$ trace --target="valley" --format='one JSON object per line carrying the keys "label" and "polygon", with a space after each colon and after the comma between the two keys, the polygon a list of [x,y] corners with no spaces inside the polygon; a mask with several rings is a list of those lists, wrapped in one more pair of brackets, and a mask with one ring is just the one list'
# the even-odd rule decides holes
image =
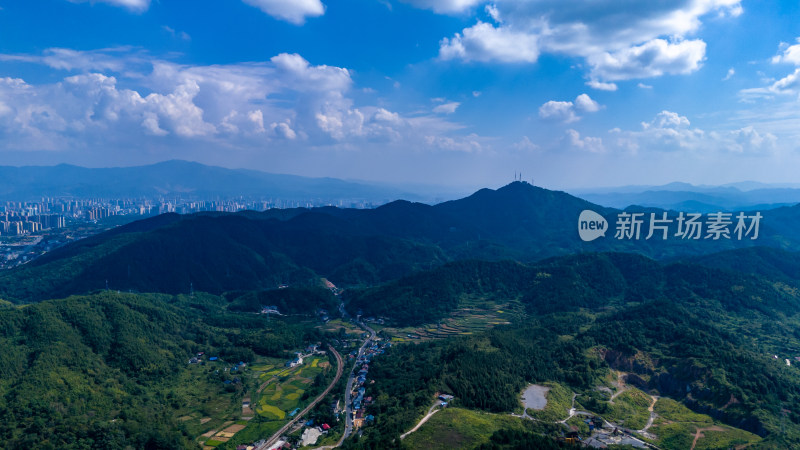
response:
{"label": "valley", "polygon": [[[332,209],[236,214],[165,215],[126,225],[61,247],[30,263],[0,274],[0,342],[6,351],[0,354],[0,437],[13,448],[29,445],[51,448],[187,448],[227,450],[249,445],[262,450],[279,446],[333,449],[449,448],[508,449],[524,446],[697,449],[739,446],[750,448],[789,448],[800,442],[800,373],[794,363],[800,354],[800,263],[792,235],[779,235],[784,248],[706,243],[695,249],[681,242],[644,246],[630,253],[629,242],[608,241],[593,249],[542,230],[527,235],[521,231],[545,211],[574,200],[520,182],[498,191],[482,191],[467,199],[432,207],[401,202],[366,212]],[[489,211],[499,202],[516,202],[538,213],[522,212],[500,224],[474,215],[474,210]],[[511,228],[522,244],[509,248]],[[396,222],[411,213],[415,220],[400,227]],[[788,230],[775,218],[771,230]]]}

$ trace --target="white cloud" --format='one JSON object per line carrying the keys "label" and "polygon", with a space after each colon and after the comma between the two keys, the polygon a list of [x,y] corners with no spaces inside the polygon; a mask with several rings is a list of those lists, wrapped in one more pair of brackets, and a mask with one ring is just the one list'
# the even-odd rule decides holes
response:
{"label": "white cloud", "polygon": [[485,6],[485,10],[487,14],[488,15],[497,23],[501,23],[503,22],[501,16],[500,17],[500,12],[496,5],[492,4]]}
{"label": "white cloud", "polygon": [[[358,104],[351,96],[353,80],[347,68],[311,64],[298,54],[279,54],[264,62],[203,66],[184,65],[152,58],[132,50],[127,53],[118,49],[87,52],[74,51],[60,52],[48,51],[42,55],[5,55],[0,58],[22,60],[51,68],[50,78],[58,79],[58,72],[68,72],[61,81],[29,84],[19,78],[0,78],[0,151],[25,149],[58,150],[93,147],[121,151],[135,142],[143,148],[182,148],[187,152],[204,144],[209,148],[265,149],[265,143],[313,148],[361,148],[368,143],[394,143],[408,149],[479,151],[486,147],[481,137],[464,135],[463,126],[448,119],[447,114],[458,109],[459,102],[444,102],[436,106],[438,113],[416,113],[411,116],[368,104]],[[56,62],[47,56],[60,55]]]}
{"label": "white cloud", "polygon": [[150,0],[69,0],[70,2],[77,3],[84,3],[88,1],[93,2],[97,2],[106,3],[115,6],[123,7],[132,11],[140,13],[148,10],[150,5]]}
{"label": "white cloud", "polygon": [[687,117],[679,115],[678,113],[663,110],[655,116],[655,118],[649,123],[642,123],[643,128],[647,129],[651,127],[662,128],[675,128],[684,126],[689,127],[690,123]]}
{"label": "white cloud", "polygon": [[263,113],[261,110],[254,110],[247,113],[247,118],[254,124],[255,128],[255,132],[260,133],[264,132],[265,130],[264,126]]}
{"label": "white cloud", "polygon": [[528,136],[524,136],[519,142],[512,144],[512,148],[522,151],[534,151],[539,150],[540,147],[532,142]]}
{"label": "white cloud", "polygon": [[[325,7],[320,0],[241,0],[247,4],[256,7],[265,13],[277,19],[289,22],[296,25],[300,25],[304,24],[307,18],[322,16],[325,11]],[[73,3],[99,2],[125,8],[133,12],[142,13],[148,10],[152,0],[67,0]],[[185,40],[189,40],[189,35],[184,32],[175,33],[175,31],[168,27],[164,27],[165,30],[172,31],[172,34]],[[453,3],[458,3],[465,0],[452,0]]]}
{"label": "white cloud", "polygon": [[286,122],[276,123],[271,123],[270,127],[276,135],[284,139],[291,140],[296,139],[297,135],[295,131],[291,127],[290,123],[287,120]]}
{"label": "white cloud", "polygon": [[733,68],[729,68],[728,72],[727,72],[725,77],[721,80],[723,81],[727,81],[731,79],[735,74],[735,69]]}
{"label": "white cloud", "polygon": [[752,125],[733,130],[716,130],[708,131],[697,128],[692,128],[688,118],[677,113],[665,110],[657,114],[650,122],[641,122],[641,130],[635,131],[626,131],[616,128],[610,131],[613,145],[625,151],[637,152],[643,149],[649,152],[685,152],[701,154],[722,153],[764,154],[773,151],[776,147],[777,137],[771,133],[758,132]]}
{"label": "white cloud", "polygon": [[800,87],[800,67],[794,71],[794,72],[775,82],[770,86],[770,91],[777,93],[785,93],[789,92],[792,93],[796,92],[798,87]]}
{"label": "white cloud", "polygon": [[301,85],[305,89],[322,92],[337,91],[341,91],[349,89],[352,83],[349,70],[345,68],[323,65],[315,66],[311,66],[308,61],[298,54],[292,54],[282,53],[271,58],[270,61],[282,72],[289,76],[286,78],[293,84]]}
{"label": "white cloud", "polygon": [[641,89],[653,89],[653,87],[652,85],[648,85],[640,82],[640,83],[637,84],[637,88],[638,87]]}
{"label": "white cloud", "polygon": [[485,147],[480,143],[478,135],[471,134],[464,137],[434,136],[430,135],[424,137],[424,142],[426,146],[439,150],[452,151],[471,153],[481,152]]}
{"label": "white cloud", "polygon": [[575,100],[575,106],[577,110],[585,112],[597,112],[601,108],[599,104],[584,93],[579,95]]}
{"label": "white cloud", "polygon": [[190,41],[192,39],[191,38],[187,33],[183,31],[179,32],[174,29],[166,25],[161,28],[172,36],[176,38],[179,38],[186,41]]}
{"label": "white cloud", "polygon": [[597,90],[610,91],[616,91],[619,87],[614,83],[602,82],[595,80],[588,80],[585,84],[590,87]]}
{"label": "white cloud", "polygon": [[768,151],[774,149],[777,141],[777,137],[770,133],[761,134],[751,126],[747,126],[738,130],[731,131],[728,135],[731,141],[730,150],[738,153]]}
{"label": "white cloud", "polygon": [[796,95],[800,93],[800,68],[796,68],[795,71],[765,87],[744,89],[740,91],[740,96],[746,100],[759,97],[771,97],[777,95]]}
{"label": "white cloud", "polygon": [[568,129],[566,132],[567,142],[571,147],[594,153],[600,153],[606,151],[601,138],[597,137],[586,137],[582,138],[579,132],[573,129]]}
{"label": "white cloud", "polygon": [[[13,61],[43,64],[54,69],[73,71],[108,71],[119,72],[125,69],[127,65],[134,64],[139,59],[137,54],[131,54],[131,47],[119,47],[100,50],[80,51],[63,48],[51,48],[44,50],[41,55],[28,55],[0,54],[0,61]],[[122,59],[118,55],[127,55]]]}
{"label": "white cloud", "polygon": [[426,9],[430,9],[438,13],[449,14],[460,13],[472,8],[474,6],[484,2],[484,0],[402,0],[418,8]]}
{"label": "white cloud", "polygon": [[572,102],[558,101],[552,101],[552,100],[543,104],[539,109],[539,117],[543,119],[563,121],[565,123],[570,123],[579,120],[579,118],[575,113],[574,105]]}
{"label": "white cloud", "polygon": [[601,110],[601,105],[592,99],[586,94],[579,94],[573,102],[565,101],[549,101],[540,106],[539,111],[539,117],[543,119],[561,121],[565,123],[570,123],[579,120],[578,112],[591,113]]}
{"label": "white cloud", "polygon": [[445,60],[456,59],[484,62],[494,61],[505,62],[526,62],[531,63],[536,61],[539,55],[536,36],[516,31],[507,27],[495,27],[487,23],[480,22],[472,27],[464,29],[462,34],[456,34],[452,39],[444,38],[440,43],[440,58]]}
{"label": "white cloud", "polygon": [[606,52],[588,57],[588,61],[591,66],[593,75],[606,80],[621,80],[656,77],[666,74],[687,74],[698,70],[705,57],[706,43],[700,40],[689,40],[672,43],[662,39],[655,39],[641,45],[628,48],[612,53]]}
{"label": "white cloud", "polygon": [[798,44],[790,45],[786,43],[782,43],[781,46],[782,53],[773,57],[772,60],[773,63],[787,63],[796,65],[800,65],[800,38],[796,38]]}
{"label": "white cloud", "polygon": [[[590,87],[612,89],[609,81],[656,77],[668,74],[685,74],[698,70],[705,57],[706,44],[698,39],[689,39],[700,27],[704,16],[734,17],[742,13],[740,0],[689,0],[677,2],[621,2],[617,0],[599,0],[589,3],[577,0],[542,0],[525,2],[509,0],[498,0],[484,8],[497,25],[479,22],[440,42],[440,58],[445,59],[457,59],[465,61],[517,63],[535,63],[541,52],[586,58],[591,71]],[[441,2],[417,0],[410,2],[418,6],[430,7]],[[458,11],[465,11],[479,2],[463,2],[458,5]]]}
{"label": "white cloud", "polygon": [[243,0],[245,3],[260,9],[265,13],[278,19],[286,21],[296,25],[303,25],[308,17],[318,17],[323,15],[325,11],[325,7],[320,0]]}
{"label": "white cloud", "polygon": [[433,110],[433,112],[439,114],[453,114],[460,105],[460,102],[449,102],[436,106]]}
{"label": "white cloud", "polygon": [[[740,91],[740,96],[744,101],[749,101],[755,98],[772,97],[779,95],[800,95],[800,68],[797,69],[780,79],[768,78],[762,74],[762,82],[771,84],[761,87],[744,89]],[[800,66],[800,38],[797,38],[798,44],[790,45],[787,43],[781,43],[780,48],[782,52],[772,58],[772,63],[788,63],[796,66]]]}

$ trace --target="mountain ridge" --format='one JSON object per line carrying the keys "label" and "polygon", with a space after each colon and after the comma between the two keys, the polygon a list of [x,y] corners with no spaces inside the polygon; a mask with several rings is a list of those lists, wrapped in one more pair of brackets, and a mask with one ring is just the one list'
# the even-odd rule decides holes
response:
{"label": "mountain ridge", "polygon": [[645,239],[646,228],[639,239],[615,239],[610,229],[605,237],[585,243],[577,235],[579,213],[588,208],[604,216],[612,229],[619,210],[604,208],[563,192],[546,190],[520,181],[495,190],[483,189],[466,198],[433,205],[398,200],[376,209],[309,208],[233,213],[205,213],[159,216],[132,224],[59,248],[38,260],[0,275],[0,297],[22,302],[69,295],[105,288],[166,293],[188,292],[190,286],[216,294],[232,289],[263,289],[285,283],[301,283],[323,275],[345,285],[370,285],[386,282],[417,271],[460,259],[513,260],[530,263],[549,257],[575,253],[616,251],[642,254],[657,259],[695,256],[751,246],[768,246],[800,251],[800,233],[794,225],[800,218],[800,205],[765,212],[758,240],[742,239]]}
{"label": "mountain ridge", "polygon": [[431,201],[442,197],[447,198],[454,191],[439,187],[432,188],[441,192],[428,195],[421,189],[407,189],[385,184],[357,181],[348,181],[330,177],[313,178],[294,175],[270,173],[251,169],[230,169],[182,160],[170,160],[148,165],[126,167],[90,168],[67,164],[51,166],[0,166],[0,199],[19,201],[37,201],[44,197],[113,198],[128,198],[177,194],[201,197],[226,196],[230,197],[245,196],[273,197],[288,200],[302,200],[319,199],[331,202],[341,200],[360,200],[380,203],[402,197]]}

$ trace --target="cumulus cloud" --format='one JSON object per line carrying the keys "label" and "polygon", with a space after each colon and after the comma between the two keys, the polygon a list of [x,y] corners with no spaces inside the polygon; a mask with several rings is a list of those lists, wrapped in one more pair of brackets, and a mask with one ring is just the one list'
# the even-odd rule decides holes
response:
{"label": "cumulus cloud", "polygon": [[781,53],[777,55],[772,58],[772,62],[776,64],[779,63],[787,63],[795,65],[800,65],[800,37],[795,40],[799,43],[792,45],[787,44],[789,43],[781,43]]}
{"label": "cumulus cloud", "polygon": [[60,81],[30,84],[19,78],[0,78],[0,151],[17,149],[61,150],[95,145],[99,148],[122,148],[136,142],[145,147],[154,145],[194,147],[197,143],[225,144],[238,148],[263,148],[265,142],[319,148],[329,146],[359,146],[369,142],[402,143],[407,147],[436,150],[480,150],[485,147],[479,137],[463,137],[462,126],[447,119],[446,115],[458,107],[458,102],[442,103],[437,112],[407,116],[383,107],[357,104],[350,94],[354,84],[348,68],[312,64],[298,54],[279,54],[263,62],[207,66],[178,64],[169,61],[150,58],[133,50],[127,53],[117,49],[82,52],[55,49],[40,55],[5,55],[1,57],[38,64],[52,68],[51,79],[59,79],[58,73],[67,73]]}
{"label": "cumulus cloud", "polygon": [[732,151],[740,153],[768,150],[774,149],[777,141],[777,137],[770,133],[759,133],[753,126],[749,126],[729,132],[728,135],[732,143],[728,148]]}
{"label": "cumulus cloud", "polygon": [[549,101],[540,106],[539,111],[539,117],[543,119],[561,121],[565,123],[569,123],[574,122],[580,119],[579,112],[592,113],[601,110],[601,105],[592,99],[586,94],[580,94],[573,102],[567,101]]}
{"label": "cumulus cloud", "polygon": [[539,109],[539,118],[562,121],[566,123],[570,123],[579,120],[579,118],[575,113],[575,108],[573,102],[563,101],[552,101],[552,100],[543,104]]}
{"label": "cumulus cloud", "polygon": [[585,84],[590,87],[597,90],[610,91],[616,91],[619,87],[614,83],[602,82],[595,80],[588,80]]}
{"label": "cumulus cloud", "polygon": [[577,96],[575,100],[575,106],[577,110],[585,112],[597,112],[601,107],[597,102],[592,99],[585,93]]}
{"label": "cumulus cloud", "polygon": [[607,80],[622,80],[657,77],[666,74],[686,74],[696,71],[700,66],[705,57],[706,43],[700,40],[688,40],[675,43],[671,43],[662,39],[655,39],[641,45],[631,47],[611,53],[607,52],[590,56],[586,59],[592,67],[592,75]]}
{"label": "cumulus cloud", "polygon": [[[706,44],[698,39],[687,39],[700,28],[702,18],[707,15],[734,16],[741,14],[740,0],[692,0],[681,2],[622,2],[615,0],[599,0],[591,3],[575,0],[541,0],[534,2],[523,2],[510,0],[496,0],[485,10],[497,25],[479,22],[448,38],[441,39],[439,56],[443,59],[459,59],[465,61],[535,63],[542,52],[585,58],[591,69],[589,86],[612,91],[612,84],[608,81],[655,77],[667,74],[685,74],[698,70],[705,57]],[[424,7],[441,8],[441,2],[430,0],[413,0],[412,4]],[[465,11],[479,2],[459,2],[457,11]]]}
{"label": "cumulus cloud", "polygon": [[579,132],[573,129],[568,129],[566,132],[567,143],[572,147],[578,149],[594,153],[600,153],[605,151],[602,139],[598,137],[584,137],[582,138]]}
{"label": "cumulus cloud", "polygon": [[674,112],[663,110],[655,116],[655,117],[650,123],[642,122],[643,129],[654,128],[676,128],[685,126],[688,127],[690,123],[687,117],[679,115],[680,114]]}
{"label": "cumulus cloud", "polygon": [[325,7],[320,0],[243,0],[245,3],[260,9],[265,13],[278,19],[283,20],[298,25],[304,24],[306,19],[310,17],[318,17],[323,15],[325,11]]}
{"label": "cumulus cloud", "polygon": [[774,134],[760,132],[752,126],[748,126],[733,130],[716,130],[708,131],[692,127],[688,118],[675,112],[664,110],[657,114],[652,120],[641,123],[641,130],[626,131],[616,128],[610,131],[611,142],[614,146],[628,151],[637,152],[641,150],[653,152],[672,152],[683,151],[697,153],[709,153],[713,152],[758,154],[767,153],[776,148],[777,138]]}
{"label": "cumulus cloud", "polygon": [[284,139],[293,140],[297,138],[297,133],[292,129],[289,120],[279,123],[272,123],[270,126],[271,130],[278,136]]}
{"label": "cumulus cloud", "polygon": [[508,27],[496,27],[487,23],[480,22],[449,39],[445,37],[440,43],[440,58],[444,60],[455,59],[484,62],[496,61],[501,62],[534,62],[538,59],[539,53],[536,36],[514,30]]}

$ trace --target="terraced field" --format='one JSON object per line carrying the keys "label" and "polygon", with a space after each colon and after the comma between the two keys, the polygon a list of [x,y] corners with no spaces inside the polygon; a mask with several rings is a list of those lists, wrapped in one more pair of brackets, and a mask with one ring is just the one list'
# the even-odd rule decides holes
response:
{"label": "terraced field", "polygon": [[259,381],[263,382],[262,387],[256,402],[256,413],[269,420],[284,420],[290,412],[299,407],[304,393],[318,374],[324,370],[320,363],[328,362],[326,357],[315,356],[309,359],[302,365],[294,368],[276,367],[262,367],[265,371],[258,375]]}
{"label": "terraced field", "polygon": [[454,311],[448,318],[444,319],[437,324],[428,324],[417,327],[394,328],[390,327],[377,327],[392,336],[392,342],[404,342],[418,340],[440,339],[460,335],[468,335],[488,329],[498,325],[508,324],[509,312],[503,309],[506,305],[485,304],[470,306]]}

